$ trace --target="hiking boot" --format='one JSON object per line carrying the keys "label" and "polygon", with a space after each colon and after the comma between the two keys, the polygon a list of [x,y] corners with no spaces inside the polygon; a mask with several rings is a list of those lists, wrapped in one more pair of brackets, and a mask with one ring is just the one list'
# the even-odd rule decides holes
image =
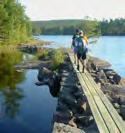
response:
{"label": "hiking boot", "polygon": [[84,71],[85,67],[83,66],[82,72],[84,73]]}
{"label": "hiking boot", "polygon": [[79,65],[77,65],[77,70],[79,70]]}

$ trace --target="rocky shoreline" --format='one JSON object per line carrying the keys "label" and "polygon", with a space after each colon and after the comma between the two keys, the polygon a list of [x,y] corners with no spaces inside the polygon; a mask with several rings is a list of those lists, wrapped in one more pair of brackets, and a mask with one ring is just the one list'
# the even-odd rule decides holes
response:
{"label": "rocky shoreline", "polygon": [[[67,54],[65,53],[66,57],[64,63],[59,66],[58,70],[53,70],[52,67],[53,65],[52,56],[54,52],[53,52],[52,48],[49,52],[48,56],[36,61],[36,60],[25,62],[21,64],[15,66],[17,70],[20,69],[38,69],[39,73],[38,74],[38,82],[36,82],[36,85],[44,85],[44,84],[48,85],[50,89],[50,93],[55,97],[57,96],[58,98],[58,102],[56,110],[53,117],[53,133],[57,133],[61,132],[66,133],[70,132],[75,133],[85,132],[88,133],[97,133],[99,132],[94,119],[91,112],[90,108],[85,95],[83,91],[82,90],[76,75],[72,67],[71,63]],[[103,91],[114,106],[123,119],[125,119],[125,79],[124,79],[113,70],[109,67],[112,66],[107,62],[94,57],[89,57],[88,60],[86,69],[87,69],[95,81],[95,82],[101,86],[102,91]]]}
{"label": "rocky shoreline", "polygon": [[106,95],[110,101],[114,106],[118,112],[122,117],[125,121],[125,79],[123,78],[112,69],[110,68],[110,64],[108,62],[102,61],[104,63],[100,64],[100,59],[95,58],[91,57],[89,57],[87,65],[87,69],[95,81],[96,83],[100,85],[102,90]]}
{"label": "rocky shoreline", "polygon": [[68,57],[67,56],[67,60],[64,63],[61,68],[60,75],[62,77],[61,80],[61,85],[60,92],[58,98],[58,102],[56,111],[54,114],[54,124],[53,133],[60,133],[58,132],[67,133],[69,132],[74,133],[78,133],[82,132],[82,133],[86,132],[91,133],[98,133],[98,128],[97,130],[96,124],[93,117],[86,97],[82,89],[76,74]]}

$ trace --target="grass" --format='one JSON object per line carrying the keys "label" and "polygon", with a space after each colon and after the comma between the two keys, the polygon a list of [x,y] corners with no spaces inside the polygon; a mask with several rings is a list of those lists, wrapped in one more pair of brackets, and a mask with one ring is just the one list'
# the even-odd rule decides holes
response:
{"label": "grass", "polygon": [[47,49],[43,49],[42,51],[36,53],[35,55],[35,59],[37,59],[41,60],[48,56],[49,52]]}
{"label": "grass", "polygon": [[62,63],[63,65],[63,63],[65,59],[65,54],[63,50],[62,49],[59,49],[55,50],[53,57],[53,61],[52,59],[53,65],[53,70],[55,70],[59,68]]}

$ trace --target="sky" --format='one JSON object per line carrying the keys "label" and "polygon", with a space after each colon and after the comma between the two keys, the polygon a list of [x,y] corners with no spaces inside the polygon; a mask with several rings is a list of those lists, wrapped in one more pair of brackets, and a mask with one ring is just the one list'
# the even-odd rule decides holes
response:
{"label": "sky", "polygon": [[82,19],[86,16],[90,16],[88,17],[99,19],[99,20],[105,18],[105,19],[114,18],[121,18],[121,17],[125,18],[125,0],[18,0],[25,6],[26,10],[26,14],[32,19],[30,20],[48,20],[67,19]]}

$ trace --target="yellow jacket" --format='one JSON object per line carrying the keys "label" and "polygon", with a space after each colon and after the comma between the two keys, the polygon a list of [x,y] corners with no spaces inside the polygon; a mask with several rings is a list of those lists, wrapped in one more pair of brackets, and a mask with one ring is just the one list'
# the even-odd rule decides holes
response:
{"label": "yellow jacket", "polygon": [[85,40],[85,41],[88,46],[88,39],[86,35],[82,38]]}

